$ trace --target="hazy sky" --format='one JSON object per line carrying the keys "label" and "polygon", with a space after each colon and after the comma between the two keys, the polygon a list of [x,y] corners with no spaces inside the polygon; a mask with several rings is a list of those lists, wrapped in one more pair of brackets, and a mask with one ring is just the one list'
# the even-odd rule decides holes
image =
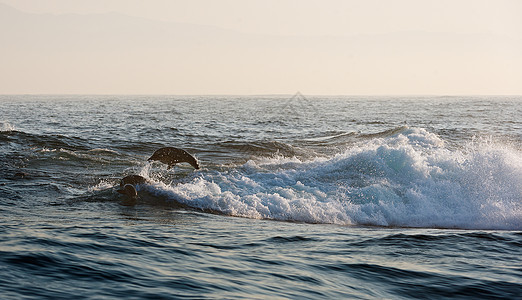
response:
{"label": "hazy sky", "polygon": [[0,93],[221,94],[291,94],[298,90],[305,94],[522,94],[522,1],[435,0],[355,1],[345,0],[301,1],[279,0],[176,1],[170,0],[0,0],[0,13],[9,17],[0,18],[3,46],[0,50]]}

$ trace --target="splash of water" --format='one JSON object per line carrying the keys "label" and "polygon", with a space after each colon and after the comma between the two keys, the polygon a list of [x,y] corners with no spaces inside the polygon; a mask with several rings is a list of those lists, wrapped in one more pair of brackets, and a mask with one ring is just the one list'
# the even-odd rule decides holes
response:
{"label": "splash of water", "polygon": [[14,126],[8,122],[4,121],[0,121],[0,132],[9,132],[14,131],[16,130],[15,126]]}
{"label": "splash of water", "polygon": [[471,143],[462,149],[449,149],[438,136],[423,129],[415,128],[403,128],[392,135],[375,138],[350,148],[329,158],[317,158],[305,161],[296,158],[278,157],[250,161],[241,167],[225,171],[210,171],[197,176],[187,183],[168,185],[157,183],[153,188],[155,193],[196,208],[215,211],[234,216],[317,223],[331,223],[347,225],[358,224],[388,226],[494,229],[522,229],[522,157],[520,151],[485,141]]}

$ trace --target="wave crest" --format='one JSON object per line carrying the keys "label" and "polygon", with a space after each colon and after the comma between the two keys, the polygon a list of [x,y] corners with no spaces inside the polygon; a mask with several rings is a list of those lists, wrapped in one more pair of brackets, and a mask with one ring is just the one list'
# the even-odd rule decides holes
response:
{"label": "wave crest", "polygon": [[325,223],[388,226],[493,229],[522,229],[522,157],[520,151],[499,145],[475,142],[464,149],[448,149],[440,137],[421,128],[403,128],[394,133],[390,133],[356,144],[351,148],[328,158],[318,158],[307,160],[296,158],[274,157],[249,162],[239,168],[223,171],[212,171],[201,173],[190,181],[172,186],[157,187],[156,192],[189,206],[235,216],[316,223]]}
{"label": "wave crest", "polygon": [[16,130],[15,126],[14,126],[8,122],[4,121],[0,121],[0,132],[7,132],[16,131]]}

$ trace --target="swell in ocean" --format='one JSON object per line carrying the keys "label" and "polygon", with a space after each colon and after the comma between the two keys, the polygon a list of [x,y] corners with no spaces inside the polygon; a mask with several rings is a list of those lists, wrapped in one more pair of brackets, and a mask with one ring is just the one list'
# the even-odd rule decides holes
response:
{"label": "swell in ocean", "polygon": [[[429,97],[425,98],[355,97],[314,97],[312,102],[290,103],[282,97],[58,96],[1,96],[0,101],[0,274],[1,298],[198,298],[376,299],[459,298],[518,298],[522,277],[516,258],[520,256],[522,217],[521,97]],[[202,168],[196,171],[189,164],[179,164],[171,169],[158,162],[146,162],[153,152],[164,145],[182,148],[199,158]],[[151,183],[136,186],[140,197],[134,206],[118,193],[121,178],[132,173],[147,177]]]}
{"label": "swell in ocean", "polygon": [[[248,154],[249,159],[246,163],[235,166],[205,167],[199,172],[182,172],[184,176],[168,181],[160,175],[166,172],[143,162],[130,169],[151,180],[151,184],[140,185],[137,190],[151,197],[182,204],[192,208],[239,217],[313,223],[328,223],[346,225],[365,225],[395,227],[409,227],[522,230],[522,163],[519,150],[485,140],[476,140],[459,149],[448,148],[440,137],[421,128],[401,127],[370,135],[360,135],[360,140],[335,155],[310,157],[304,149],[274,142],[262,142],[247,143],[241,146],[225,143],[226,147],[237,147]],[[106,189],[116,182],[106,181],[90,189],[97,191]]]}
{"label": "swell in ocean", "polygon": [[[377,122],[368,115],[365,122],[350,116],[349,111],[341,108],[330,125],[326,120],[297,115],[287,120],[281,117],[277,109],[267,110],[266,116],[244,116],[240,109],[253,108],[249,102],[234,101],[238,112],[233,113],[226,109],[231,102],[205,102],[214,107],[207,111],[193,98],[198,113],[210,120],[203,123],[194,113],[194,107],[182,111],[166,109],[161,118],[178,122],[155,125],[149,118],[159,118],[163,111],[134,100],[115,104],[126,116],[93,108],[89,102],[79,107],[108,118],[114,114],[116,121],[103,121],[102,126],[112,125],[108,132],[97,132],[94,121],[79,119],[62,129],[50,121],[58,118],[59,123],[69,122],[65,115],[51,115],[42,119],[43,125],[32,130],[21,130],[7,121],[0,122],[0,138],[2,150],[2,176],[21,186],[5,188],[9,198],[15,197],[32,184],[42,185],[33,194],[55,195],[56,201],[96,200],[111,201],[122,199],[115,189],[123,176],[135,173],[150,179],[151,183],[137,187],[144,201],[148,199],[226,215],[250,218],[314,223],[406,227],[521,230],[522,224],[522,156],[519,145],[486,136],[471,138],[462,130],[436,129],[419,126],[386,126],[386,124],[402,122],[396,113],[381,116],[384,121]],[[180,145],[200,159],[203,168],[196,172],[183,164],[169,171],[164,165],[147,163],[146,159],[159,147]],[[516,142],[518,122],[509,119],[509,126],[503,134]],[[365,130],[347,131],[340,125],[343,118]],[[74,107],[62,102],[44,102],[74,113]],[[222,111],[228,118],[240,123],[226,123],[215,115],[214,110]],[[328,105],[356,105],[350,102],[326,102],[321,109],[332,112]],[[125,121],[132,117],[142,126],[124,129]],[[457,117],[444,110],[450,124]],[[157,105],[168,108],[171,103],[163,99]],[[254,103],[270,106],[274,99]],[[471,116],[466,122],[472,123],[480,120]],[[442,107],[436,105],[426,106],[425,110]],[[367,112],[359,108],[352,114]],[[17,181],[21,176],[30,181]],[[411,102],[423,106],[425,102]],[[477,128],[486,127],[478,123]]]}

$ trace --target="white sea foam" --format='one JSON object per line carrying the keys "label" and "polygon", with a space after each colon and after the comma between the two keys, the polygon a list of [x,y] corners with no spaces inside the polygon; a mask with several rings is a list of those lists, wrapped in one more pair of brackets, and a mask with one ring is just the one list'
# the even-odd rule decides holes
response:
{"label": "white sea foam", "polygon": [[7,132],[14,131],[16,130],[15,126],[14,126],[8,122],[4,121],[0,121],[0,132]]}
{"label": "white sea foam", "polygon": [[67,161],[73,159],[89,160],[99,162],[104,162],[108,161],[106,154],[111,154],[109,155],[117,154],[117,152],[112,150],[104,149],[94,149],[85,151],[64,149],[65,148],[52,149],[46,148],[48,147],[44,147],[39,150],[42,153],[48,153],[54,155],[56,155],[58,160]]}
{"label": "white sea foam", "polygon": [[240,168],[224,172],[201,173],[189,183],[173,185],[155,184],[154,192],[196,208],[208,209],[235,216],[320,223],[355,224],[390,226],[491,229],[522,229],[522,156],[519,150],[484,142],[470,144],[466,149],[449,150],[438,136],[423,129],[404,129],[391,137],[377,138],[351,148],[328,159],[323,158],[307,161],[301,161],[295,158],[275,158],[249,162]]}
{"label": "white sea foam", "polygon": [[97,184],[88,188],[88,189],[89,192],[93,192],[107,190],[113,187],[115,183],[109,180],[102,180]]}
{"label": "white sea foam", "polygon": [[97,153],[103,153],[116,154],[116,155],[120,153],[116,151],[111,149],[103,148],[96,148],[94,149],[89,150],[86,152]]}

